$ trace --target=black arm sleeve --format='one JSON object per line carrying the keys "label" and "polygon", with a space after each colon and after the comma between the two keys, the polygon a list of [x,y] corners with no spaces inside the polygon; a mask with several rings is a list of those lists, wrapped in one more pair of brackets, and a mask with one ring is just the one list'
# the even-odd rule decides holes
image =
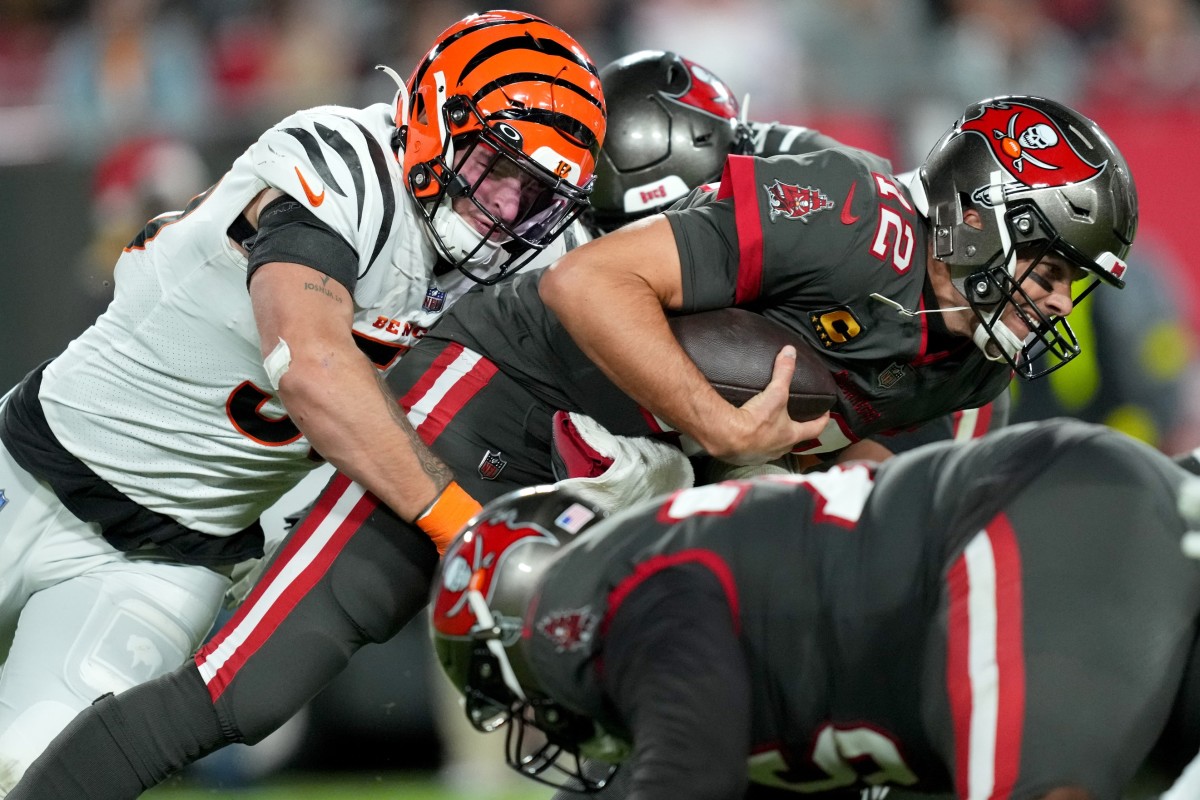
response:
{"label": "black arm sleeve", "polygon": [[653,576],[627,597],[615,615],[604,642],[604,690],[633,735],[634,753],[627,766],[630,789],[624,800],[732,800],[745,792],[750,741],[751,695],[749,671],[726,597],[714,576],[701,566],[677,567]]}
{"label": "black arm sleeve", "polygon": [[258,232],[249,243],[249,261],[247,271],[247,283],[259,267],[267,263],[280,262],[301,264],[322,272],[342,284],[352,294],[357,283],[359,258],[353,247],[341,236],[300,203],[285,195],[267,204],[260,214]]}

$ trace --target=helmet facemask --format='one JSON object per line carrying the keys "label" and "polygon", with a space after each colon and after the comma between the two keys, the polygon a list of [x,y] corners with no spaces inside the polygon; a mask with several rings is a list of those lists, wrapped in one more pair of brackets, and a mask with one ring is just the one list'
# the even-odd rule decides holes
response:
{"label": "helmet facemask", "polygon": [[[502,10],[472,14],[447,28],[438,38],[398,94],[395,145],[403,151],[402,165],[406,188],[418,208],[429,237],[443,258],[478,283],[494,284],[527,263],[570,224],[586,202],[606,126],[605,108],[596,68],[582,47],[565,32],[532,14]],[[507,176],[520,179],[523,199],[516,209],[497,210],[493,191]]]}
{"label": "helmet facemask", "polygon": [[514,770],[545,785],[593,793],[604,786],[616,768],[583,770],[584,758],[616,763],[628,753],[592,720],[550,699],[532,666],[527,648],[529,629],[526,618],[547,569],[562,552],[562,547],[604,516],[603,511],[567,491],[545,486],[519,490],[492,502],[473,518],[446,552],[435,575],[431,599],[431,625],[435,652],[445,673],[463,695],[468,722],[480,732],[491,733],[506,725],[506,761]]}
{"label": "helmet facemask", "polygon": [[[1044,284],[1042,288],[1051,291],[1037,269],[1047,255],[1053,253],[1091,278],[1072,298],[1072,307],[1077,306],[1099,285],[1100,279],[1087,269],[1088,262],[1054,231],[1035,204],[1018,202],[998,212],[1002,246],[991,263],[954,282],[980,321],[973,340],[993,360],[1006,360],[1020,378],[1028,380],[1039,378],[1063,366],[1081,353],[1079,343],[1066,318],[1045,313],[1024,288],[1026,281]],[[1020,318],[1030,332],[1022,339],[1001,320],[1010,312]],[[1021,257],[1030,259],[1027,265],[1018,264]]]}
{"label": "helmet facemask", "polygon": [[605,787],[617,768],[614,763],[597,776],[594,769],[584,772],[584,756],[596,754],[611,762],[617,754],[608,737],[592,720],[542,696],[531,677],[518,678],[518,668],[509,657],[510,648],[518,647],[523,621],[493,613],[480,593],[472,588],[465,596],[477,620],[469,634],[471,640],[463,692],[466,715],[471,725],[480,732],[491,733],[506,725],[505,758],[510,767],[526,777],[554,788],[594,794]]}
{"label": "helmet facemask", "polygon": [[[447,138],[443,154],[411,170],[411,187],[423,192],[417,203],[430,237],[442,256],[476,282],[488,285],[498,282],[519,269],[562,233],[586,206],[590,182],[581,188],[561,178],[523,152],[521,131],[504,121],[486,124],[470,99],[460,96],[448,101],[442,112],[448,128],[470,126],[476,131]],[[503,181],[519,181],[519,198],[509,220],[493,205],[489,207],[487,192],[513,192],[513,188],[496,186]],[[482,197],[479,189],[489,183]]]}

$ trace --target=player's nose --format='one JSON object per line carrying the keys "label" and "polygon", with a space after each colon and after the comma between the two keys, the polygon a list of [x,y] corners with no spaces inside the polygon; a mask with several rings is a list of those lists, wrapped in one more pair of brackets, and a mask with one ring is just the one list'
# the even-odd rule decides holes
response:
{"label": "player's nose", "polygon": [[1073,309],[1073,302],[1070,289],[1070,284],[1064,282],[1055,284],[1053,289],[1042,302],[1043,309],[1047,314],[1058,317],[1067,317]]}
{"label": "player's nose", "polygon": [[507,223],[511,223],[516,219],[519,209],[521,197],[521,182],[519,176],[511,175],[503,177],[492,175],[481,188],[486,192],[485,206],[497,217]]}

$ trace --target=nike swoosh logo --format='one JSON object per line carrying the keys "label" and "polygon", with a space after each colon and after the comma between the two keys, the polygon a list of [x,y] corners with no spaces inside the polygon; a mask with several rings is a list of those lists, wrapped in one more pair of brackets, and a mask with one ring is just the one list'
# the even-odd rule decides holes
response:
{"label": "nike swoosh logo", "polygon": [[860,217],[851,212],[851,205],[856,188],[857,181],[853,181],[842,207],[840,217],[840,221],[845,225],[851,225],[858,221]]}
{"label": "nike swoosh logo", "polygon": [[324,201],[326,192],[323,186],[319,195],[313,192],[298,167],[293,167],[300,182],[302,188],[311,206],[316,207],[320,206]]}

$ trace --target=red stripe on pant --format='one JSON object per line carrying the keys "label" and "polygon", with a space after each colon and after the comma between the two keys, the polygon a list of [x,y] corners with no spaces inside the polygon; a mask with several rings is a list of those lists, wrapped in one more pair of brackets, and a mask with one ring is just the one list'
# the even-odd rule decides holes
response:
{"label": "red stripe on pant", "polygon": [[459,357],[465,349],[463,345],[456,342],[450,342],[432,362],[430,366],[420,377],[417,381],[398,401],[405,412],[409,411],[416,402],[425,395],[436,381],[445,371],[449,365]]}
{"label": "red stripe on pant", "polygon": [[454,418],[467,404],[497,373],[498,369],[494,363],[457,343],[451,343],[434,360],[428,369],[399,401],[407,413],[421,402],[439,379],[459,362],[460,358],[478,358],[470,368],[456,377],[451,385],[427,412],[425,418],[414,428],[426,446],[436,440]]}
{"label": "red stripe on pant", "polygon": [[[285,542],[272,563],[235,614],[208,643],[193,658],[215,703],[250,657],[257,652],[296,606],[324,576],[347,542],[379,504],[375,497],[339,473],[322,494],[312,510]],[[335,514],[339,501],[343,501],[343,508]]]}
{"label": "red stripe on pant", "polygon": [[1018,778],[1025,714],[1025,661],[1023,643],[1023,601],[1020,555],[1013,529],[1005,515],[999,515],[969,542],[963,554],[951,566],[948,575],[949,608],[947,638],[947,687],[955,736],[955,780],[958,797],[973,800],[1007,800]]}

